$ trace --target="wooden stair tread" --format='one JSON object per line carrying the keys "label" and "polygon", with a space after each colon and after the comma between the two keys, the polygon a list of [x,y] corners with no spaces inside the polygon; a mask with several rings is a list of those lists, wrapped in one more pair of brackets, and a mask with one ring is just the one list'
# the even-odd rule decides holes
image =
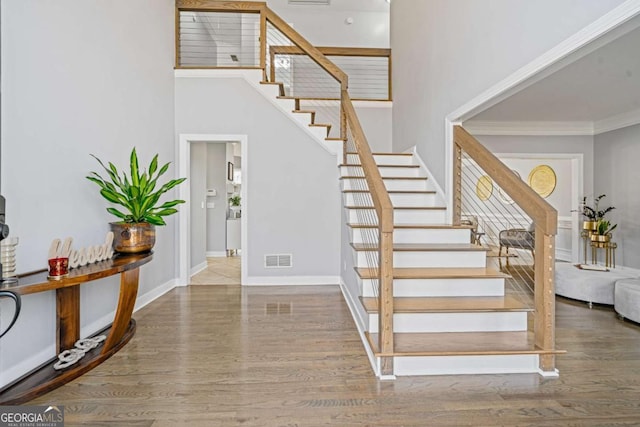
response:
{"label": "wooden stair tread", "polygon": [[[429,178],[425,177],[394,177],[382,176],[383,181],[384,180],[426,180]],[[341,176],[340,179],[365,179],[365,177],[363,176]]]}
{"label": "wooden stair tread", "polygon": [[325,127],[330,128],[333,126],[330,124],[312,123],[307,126],[316,127]]}
{"label": "wooden stair tread", "polygon": [[[394,229],[470,229],[473,227],[470,225],[461,225],[439,224],[426,224],[420,223],[418,224],[394,224]],[[347,226],[354,228],[378,228],[378,224],[367,224],[351,223],[347,223]]]}
{"label": "wooden stair tread", "polygon": [[[395,168],[420,168],[420,165],[406,165],[386,164],[377,164],[378,167]],[[345,164],[341,164],[338,166],[353,167],[362,167],[362,165],[360,164],[352,164],[349,163]]]}
{"label": "wooden stair tread", "polygon": [[[394,307],[393,308],[394,313],[427,313],[468,312],[516,312],[533,311],[533,308],[527,306],[519,300],[511,296],[506,296],[502,297],[395,297],[393,300]],[[360,297],[361,301],[366,311],[371,314],[378,313],[378,299],[373,297]]]}
{"label": "wooden stair tread", "polygon": [[[453,243],[426,244],[422,243],[394,243],[393,248],[394,251],[420,251],[424,252],[433,251],[481,251],[485,252],[490,251],[490,248],[476,245],[475,244]],[[378,245],[370,245],[355,243],[351,243],[351,246],[357,251],[378,250]]]}
{"label": "wooden stair tread", "polygon": [[392,354],[381,354],[378,349],[378,334],[365,333],[375,356],[453,356],[476,355],[502,355],[535,354],[565,354],[565,350],[542,350],[535,346],[533,333],[528,331],[517,331],[513,332],[465,332],[443,333],[394,333],[394,345],[395,349]]}
{"label": "wooden stair tread", "polygon": [[[387,193],[392,194],[434,194],[438,193],[434,190],[390,190],[392,191],[387,191]],[[350,189],[348,190],[342,190],[343,193],[370,193],[370,191],[368,190],[362,190]]]}
{"label": "wooden stair tread", "polygon": [[[413,156],[413,153],[391,153],[377,152],[373,152],[372,155],[376,155],[383,156],[381,155],[394,156]],[[348,152],[345,154],[350,155],[356,155],[359,153],[355,152]]]}
{"label": "wooden stair tread", "polygon": [[[486,268],[393,268],[393,279],[464,279],[469,278],[474,279],[505,278],[509,278],[510,276],[494,269]],[[377,278],[377,269],[369,268],[356,268],[357,275],[363,279],[368,279]]]}
{"label": "wooden stair tread", "polygon": [[[409,206],[405,207],[399,206],[392,207],[396,210],[446,210],[446,207],[442,206]],[[375,206],[372,205],[368,206],[354,206],[348,205],[344,207],[347,209],[375,209]]]}
{"label": "wooden stair tread", "polygon": [[302,114],[306,113],[311,114],[315,114],[316,112],[312,110],[292,110],[292,113],[298,113]]}
{"label": "wooden stair tread", "polygon": [[328,137],[324,139],[327,141],[346,141],[346,138],[336,137]]}

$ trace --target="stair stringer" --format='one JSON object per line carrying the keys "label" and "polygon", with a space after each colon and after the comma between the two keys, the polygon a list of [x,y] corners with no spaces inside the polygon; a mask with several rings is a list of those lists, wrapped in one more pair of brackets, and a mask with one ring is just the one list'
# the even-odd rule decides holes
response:
{"label": "stair stringer", "polygon": [[279,90],[277,85],[265,84],[261,84],[262,74],[262,70],[250,69],[175,69],[175,77],[189,78],[187,77],[202,78],[238,78],[243,79],[258,91],[265,98],[275,106],[293,122],[302,129],[320,145],[324,149],[331,154],[337,156],[342,153],[342,141],[327,141],[321,134],[321,129],[314,128],[301,122],[300,120],[295,118],[293,111],[295,107],[294,100],[288,99],[278,99]]}

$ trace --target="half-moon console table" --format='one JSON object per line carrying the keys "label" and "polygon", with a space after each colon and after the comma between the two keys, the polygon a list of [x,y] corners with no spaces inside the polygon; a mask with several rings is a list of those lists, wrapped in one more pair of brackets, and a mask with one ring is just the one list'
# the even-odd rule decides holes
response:
{"label": "half-moon console table", "polygon": [[119,299],[113,323],[94,335],[108,335],[103,345],[89,351],[77,363],[58,371],[53,368],[54,363],[58,360],[57,356],[46,362],[20,378],[0,389],[0,405],[21,404],[63,385],[87,372],[100,364],[118,351],[133,337],[136,327],[135,321],[131,318],[138,291],[139,267],[152,260],[152,252],[138,255],[118,255],[112,259],[70,270],[69,275],[59,280],[51,280],[47,278],[47,271],[43,270],[17,277],[19,282],[0,287],[23,295],[56,290],[57,322],[56,328],[57,340],[57,354],[65,350],[73,348],[75,343],[80,337],[80,285],[95,280],[121,274]]}

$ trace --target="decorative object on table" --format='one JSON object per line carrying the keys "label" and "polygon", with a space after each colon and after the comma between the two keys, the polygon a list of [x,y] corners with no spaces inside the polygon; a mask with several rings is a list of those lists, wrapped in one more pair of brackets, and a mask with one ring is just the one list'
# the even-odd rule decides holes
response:
{"label": "decorative object on table", "polygon": [[549,165],[537,165],[530,173],[528,177],[528,185],[542,197],[545,198],[552,194],[556,186],[557,181],[555,172]]}
{"label": "decorative object on table", "polygon": [[5,239],[0,242],[0,264],[2,265],[1,278],[3,279],[14,278],[16,275],[16,247],[19,241],[18,237],[13,236]]}
{"label": "decorative object on table", "polygon": [[482,175],[478,180],[476,184],[476,194],[478,198],[482,201],[486,201],[491,197],[493,190],[493,182],[491,178],[487,175]]}
{"label": "decorative object on table", "polygon": [[[498,195],[503,204],[505,204],[510,205],[514,203],[514,200],[508,196],[508,195],[503,189],[499,187],[498,190]],[[521,178],[520,174],[517,171],[513,170],[512,171],[520,180]]]}
{"label": "decorative object on table", "polygon": [[233,181],[234,179],[234,164],[231,162],[227,162],[227,180],[229,181]]}
{"label": "decorative object on table", "polygon": [[617,224],[612,225],[609,221],[605,219],[605,215],[616,208],[611,206],[603,209],[600,208],[600,203],[602,199],[606,197],[606,194],[602,194],[594,198],[594,205],[590,207],[587,203],[587,196],[583,196],[579,211],[584,216],[583,227],[581,234],[584,247],[584,263],[587,264],[587,247],[591,246],[591,263],[596,264],[597,249],[605,249],[605,255],[607,266],[615,265],[615,249],[617,245],[611,241],[612,236],[611,233],[617,226]]}
{"label": "decorative object on table", "polygon": [[85,356],[87,352],[97,347],[106,340],[106,335],[100,335],[92,338],[79,339],[74,345],[74,348],[65,350],[58,355],[58,361],[52,366],[56,370],[60,370],[68,367],[76,363]]}
{"label": "decorative object on table", "polygon": [[48,260],[49,270],[49,274],[48,278],[54,280],[63,278],[68,276],[69,261],[69,257],[55,257],[57,258],[52,258]]}
{"label": "decorative object on table", "polygon": [[12,320],[10,321],[8,326],[5,330],[0,332],[0,338],[2,338],[13,326],[17,320],[21,310],[21,300],[20,295],[15,293],[11,291],[4,290],[0,290],[0,299],[7,298],[11,299],[14,302],[15,308]]}
{"label": "decorative object on table", "polygon": [[114,234],[110,231],[106,235],[104,243],[101,245],[90,246],[86,248],[82,248],[76,251],[72,247],[73,238],[67,237],[62,243],[60,239],[53,240],[48,253],[49,260],[57,258],[68,258],[69,262],[68,267],[71,269],[97,262],[105,261],[112,258],[114,254],[113,247]]}
{"label": "decorative object on table", "polygon": [[117,168],[110,161],[107,167],[97,156],[92,155],[108,174],[109,180],[103,178],[97,172],[92,172],[86,178],[100,186],[100,193],[107,201],[125,207],[125,213],[113,207],[106,208],[108,212],[123,220],[109,224],[114,235],[113,247],[116,252],[133,253],[149,252],[155,243],[155,226],[166,225],[163,217],[177,213],[176,206],[185,200],[173,200],[160,204],[159,200],[162,195],[186,180],[186,178],[172,179],[156,190],[157,181],[168,170],[170,163],[166,163],[158,170],[158,154],[154,156],[147,170],[141,174],[139,169],[137,153],[135,147],[131,150],[130,161],[130,176],[123,172],[121,177]]}

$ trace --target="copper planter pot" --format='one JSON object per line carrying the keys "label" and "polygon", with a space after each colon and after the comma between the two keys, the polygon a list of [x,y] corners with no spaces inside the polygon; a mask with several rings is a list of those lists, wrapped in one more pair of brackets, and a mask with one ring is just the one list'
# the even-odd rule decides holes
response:
{"label": "copper planter pot", "polygon": [[121,253],[129,253],[127,254],[148,252],[152,249],[155,243],[155,238],[156,234],[154,225],[146,222],[138,223],[115,222],[110,224],[111,230],[114,234],[113,247],[114,251]]}

